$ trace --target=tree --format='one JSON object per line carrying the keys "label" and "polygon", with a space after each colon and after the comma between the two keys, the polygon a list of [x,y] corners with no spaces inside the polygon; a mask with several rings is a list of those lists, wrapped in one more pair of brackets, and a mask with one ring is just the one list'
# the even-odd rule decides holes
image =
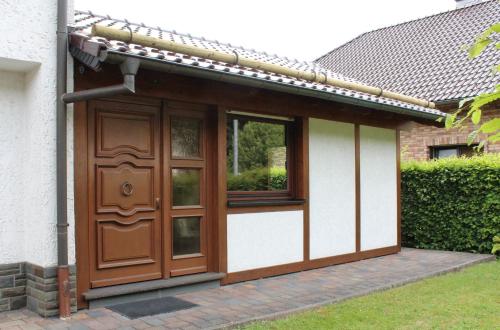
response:
{"label": "tree", "polygon": [[[286,143],[286,130],[284,125],[279,125],[271,123],[254,121],[247,121],[239,119],[238,156],[239,171],[242,172],[258,168],[267,168],[269,165],[269,151],[273,148],[284,147]],[[233,143],[232,139],[228,139],[228,171],[232,173],[233,156]],[[233,129],[232,125],[228,125],[227,133],[230,138],[233,133]]]}
{"label": "tree", "polygon": [[[467,142],[470,146],[480,133],[484,133],[487,137],[479,143],[478,149],[481,149],[487,141],[494,143],[500,141],[500,118],[494,118],[484,122],[481,121],[483,107],[496,101],[500,100],[500,84],[497,84],[494,91],[481,94],[473,98],[464,99],[459,103],[459,107],[457,111],[447,116],[445,120],[445,126],[447,129],[454,128],[458,128],[462,127],[464,121],[471,120],[478,128],[471,132],[468,137]],[[500,51],[500,42],[497,37],[500,35],[500,23],[496,23],[487,29],[477,37],[473,45],[468,48],[469,57],[472,59],[479,57],[488,46],[494,45],[497,51]],[[500,63],[493,68],[493,74],[500,72]]]}

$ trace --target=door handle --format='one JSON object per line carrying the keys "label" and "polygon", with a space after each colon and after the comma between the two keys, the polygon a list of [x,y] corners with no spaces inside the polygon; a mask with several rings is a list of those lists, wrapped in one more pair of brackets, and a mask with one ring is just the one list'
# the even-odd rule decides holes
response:
{"label": "door handle", "polygon": [[160,198],[156,198],[155,203],[156,210],[159,210],[161,205],[160,200]]}

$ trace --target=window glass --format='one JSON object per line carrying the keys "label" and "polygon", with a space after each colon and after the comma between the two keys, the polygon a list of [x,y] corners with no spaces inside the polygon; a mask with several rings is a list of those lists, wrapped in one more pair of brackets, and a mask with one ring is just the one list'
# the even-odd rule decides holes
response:
{"label": "window glass", "polygon": [[171,117],[171,153],[173,158],[198,158],[201,156],[200,151],[200,136],[201,120],[190,118]]}
{"label": "window glass", "polygon": [[442,158],[453,157],[458,155],[458,148],[448,148],[444,149],[438,149],[437,159],[438,158]]}
{"label": "window glass", "polygon": [[200,253],[200,223],[201,217],[179,217],[173,219],[173,256],[178,256],[190,254]]}
{"label": "window glass", "polygon": [[288,122],[239,116],[228,116],[227,129],[227,172],[228,191],[286,191],[288,187],[288,174],[287,165],[288,153],[287,138]]}
{"label": "window glass", "polygon": [[464,145],[442,146],[437,146],[431,147],[431,157],[435,159],[441,158],[454,157],[470,157],[481,153],[476,150],[477,144],[472,145]]}
{"label": "window glass", "polygon": [[200,170],[196,169],[172,169],[172,194],[173,206],[177,206],[200,205]]}

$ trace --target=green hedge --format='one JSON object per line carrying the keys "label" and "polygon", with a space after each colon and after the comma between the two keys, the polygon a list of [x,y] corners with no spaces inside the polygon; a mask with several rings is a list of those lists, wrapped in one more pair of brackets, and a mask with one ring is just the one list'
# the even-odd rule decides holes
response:
{"label": "green hedge", "polygon": [[404,246],[422,248],[487,253],[491,252],[493,236],[500,233],[500,155],[490,155],[467,158],[452,158],[423,162],[408,162],[402,164],[402,242]]}
{"label": "green hedge", "polygon": [[257,191],[280,190],[286,190],[287,186],[287,176],[285,168],[274,167],[270,169],[266,168],[261,168],[245,171],[236,176],[231,173],[228,173],[227,181],[228,183],[228,191]]}

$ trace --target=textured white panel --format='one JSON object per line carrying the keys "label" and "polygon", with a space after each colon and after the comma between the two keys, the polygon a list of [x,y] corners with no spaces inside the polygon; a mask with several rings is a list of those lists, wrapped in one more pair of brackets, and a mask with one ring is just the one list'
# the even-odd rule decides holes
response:
{"label": "textured white panel", "polygon": [[[0,174],[0,239],[0,263],[27,261],[42,266],[49,266],[57,264],[56,203],[56,29],[57,0],[32,1],[2,0],[0,6],[2,17],[0,21],[0,32],[5,37],[0,48],[0,68],[10,71],[22,71],[22,73],[0,72],[0,165],[4,174]],[[73,193],[71,190],[68,194],[69,248],[69,262],[74,263],[74,236]],[[72,156],[72,132],[69,126],[68,137],[68,155]],[[72,189],[73,176],[71,169],[68,173],[68,187]],[[69,21],[73,20],[72,1],[70,0],[68,10],[70,14]],[[72,81],[72,65],[67,78]],[[68,120],[70,126],[72,118],[70,112]]]}
{"label": "textured white panel", "polygon": [[25,136],[23,114],[25,93],[24,88],[24,74],[0,71],[0,169],[0,217],[0,264],[24,261],[25,256],[24,249],[24,208],[28,207],[33,203],[25,203],[22,190],[24,178],[23,171],[23,165],[26,158]]}
{"label": "textured white panel", "polygon": [[235,214],[228,215],[227,228],[228,273],[292,263],[299,262],[303,260],[303,211],[286,211],[284,212],[271,212],[257,213]]}
{"label": "textured white panel", "polygon": [[314,259],[333,256],[355,252],[356,247],[355,232],[355,146],[354,125],[345,123],[316,119],[310,119],[309,132],[309,171],[310,193],[310,258]]}
{"label": "textured white panel", "polygon": [[397,174],[396,170],[397,162],[396,130],[361,126],[360,131],[360,165],[361,233],[361,250],[367,250],[397,245]]}

